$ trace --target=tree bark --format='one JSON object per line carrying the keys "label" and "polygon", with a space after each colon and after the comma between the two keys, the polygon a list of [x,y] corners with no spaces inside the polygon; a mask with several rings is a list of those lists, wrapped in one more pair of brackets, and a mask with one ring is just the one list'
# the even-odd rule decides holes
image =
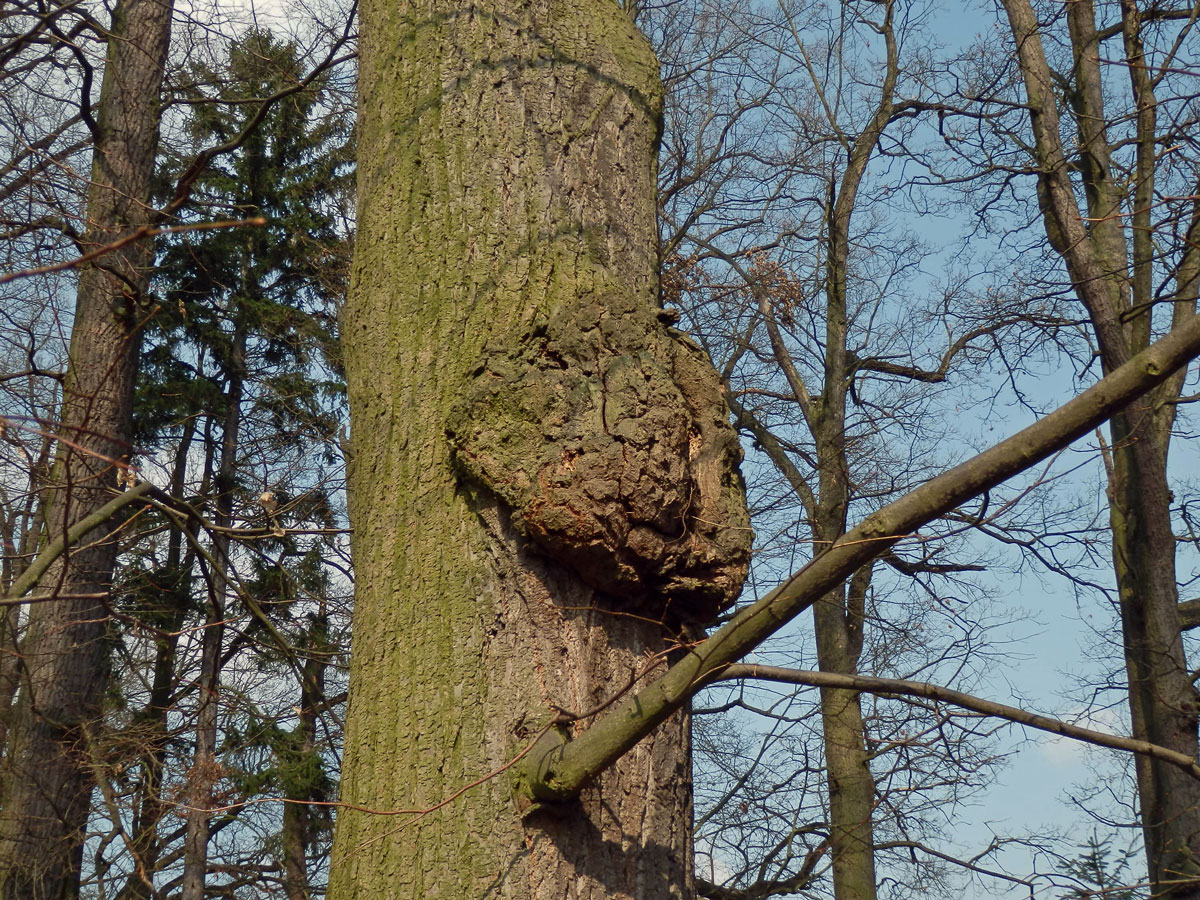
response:
{"label": "tree bark", "polygon": [[[107,680],[105,632],[116,546],[109,528],[102,526],[56,563],[41,581],[42,593],[58,593],[59,599],[32,606],[22,650],[24,668],[11,731],[2,789],[3,810],[0,817],[0,897],[24,900],[57,900],[78,893],[79,866],[92,786],[84,734],[99,716]],[[122,461],[126,460],[140,325],[151,245],[143,239],[101,257],[81,270],[62,406],[61,438],[54,471],[46,537],[51,540],[110,499]],[[102,247],[131,233],[148,220],[148,202],[156,152],[160,94],[172,13],[171,0],[127,0],[114,8],[106,67],[97,114],[85,251]]]}
{"label": "tree bark", "polygon": [[[617,6],[607,0],[508,2],[468,6],[443,0],[373,2],[363,7],[358,232],[353,286],[343,332],[352,416],[350,501],[358,598],[341,800],[359,807],[415,812],[386,818],[352,806],[338,816],[330,897],[691,898],[692,884],[689,725],[682,711],[591,783],[576,800],[517,808],[511,772],[496,773],[519,754],[558,710],[585,711],[632,681],[663,668],[679,633],[733,601],[748,562],[749,532],[737,462],[740,453],[710,363],[657,317],[655,165],[661,94],[653,51]],[[480,778],[481,783],[436,812],[417,814]]]}

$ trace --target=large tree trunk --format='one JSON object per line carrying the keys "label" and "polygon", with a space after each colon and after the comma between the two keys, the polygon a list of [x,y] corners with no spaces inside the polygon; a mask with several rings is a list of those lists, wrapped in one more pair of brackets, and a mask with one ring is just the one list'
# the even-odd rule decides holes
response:
{"label": "large tree trunk", "polygon": [[[32,605],[22,652],[24,671],[9,738],[0,820],[0,896],[14,900],[55,900],[77,894],[82,845],[92,785],[88,762],[87,730],[97,720],[106,685],[107,596],[111,586],[116,547],[106,525],[94,530],[42,579],[37,594],[57,596]],[[48,533],[52,539],[111,499],[121,460],[127,459],[133,388],[151,243],[142,239],[107,254],[81,271],[64,389],[60,444],[52,481]],[[125,237],[146,221],[156,151],[160,92],[172,13],[171,0],[126,0],[113,10],[109,48],[97,118],[91,188],[88,199],[87,249],[100,248]]]}
{"label": "large tree trunk", "polygon": [[[539,0],[466,6],[449,0],[374,0],[363,8],[358,231],[355,278],[343,331],[352,417],[350,493],[357,589],[354,648],[342,801],[333,855],[332,898],[687,898],[692,896],[690,760],[687,717],[677,714],[566,806],[517,809],[510,775],[499,771],[561,710],[584,712],[643,674],[661,668],[680,628],[730,602],[740,588],[748,556],[748,522],[736,467],[738,448],[709,361],[656,317],[655,151],[661,95],[656,62],[647,42],[612,0]],[[431,807],[477,779],[480,783],[435,812],[384,817],[370,812]]]}

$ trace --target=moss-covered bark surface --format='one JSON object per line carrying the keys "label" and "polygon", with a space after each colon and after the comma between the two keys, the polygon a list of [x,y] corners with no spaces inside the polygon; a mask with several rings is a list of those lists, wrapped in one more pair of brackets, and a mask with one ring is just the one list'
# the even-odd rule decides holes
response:
{"label": "moss-covered bark surface", "polygon": [[[358,594],[342,800],[381,811],[425,808],[509,761],[559,709],[586,710],[639,675],[664,667],[676,620],[705,615],[728,602],[740,585],[749,539],[733,440],[713,376],[699,355],[657,319],[654,158],[661,98],[655,58],[643,37],[609,0],[475,3],[375,1],[363,8],[359,232],[353,293],[343,322],[352,417],[350,497]],[[620,898],[689,897],[691,892],[689,747],[686,717],[677,714],[566,805],[521,816],[507,773],[420,820],[347,809],[339,817],[331,890],[332,897],[491,897]]]}

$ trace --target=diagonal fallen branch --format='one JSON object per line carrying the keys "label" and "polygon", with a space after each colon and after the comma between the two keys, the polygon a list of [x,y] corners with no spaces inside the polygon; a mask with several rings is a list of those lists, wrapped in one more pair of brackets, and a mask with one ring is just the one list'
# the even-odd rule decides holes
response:
{"label": "diagonal fallen branch", "polygon": [[724,668],[735,663],[853,573],[906,536],[981,493],[995,487],[1085,435],[1200,354],[1200,316],[1180,326],[1079,395],[1024,430],[929,481],[871,515],[765,597],[745,608],[653,682],[625,698],[587,731],[570,741],[560,729],[548,732],[541,745],[522,762],[517,788],[526,803],[567,801],[685,703]]}

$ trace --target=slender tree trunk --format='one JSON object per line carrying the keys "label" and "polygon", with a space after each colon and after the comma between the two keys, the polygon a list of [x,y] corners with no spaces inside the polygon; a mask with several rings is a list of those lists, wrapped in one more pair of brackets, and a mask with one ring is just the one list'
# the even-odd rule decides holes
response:
{"label": "slender tree trunk", "polygon": [[[827,240],[826,327],[824,388],[812,431],[818,459],[819,481],[813,518],[814,556],[823,552],[846,532],[851,485],[847,450],[846,417],[847,385],[853,373],[849,371],[847,356],[848,321],[847,294],[849,230],[855,195],[878,133],[861,138],[837,192],[831,189]],[[835,900],[874,900],[876,887],[872,817],[876,790],[869,766],[859,693],[825,687],[821,691],[821,710],[830,816],[830,838]],[[862,611],[848,608],[846,588],[838,587],[812,606],[819,670],[844,674],[857,674],[862,642]]]}
{"label": "slender tree trunk", "polygon": [[[876,895],[873,825],[876,788],[870,768],[859,692],[823,687],[820,693],[830,811],[830,839],[836,900],[872,900]],[[861,647],[861,615],[855,627],[853,615],[848,611],[844,591],[834,591],[813,606],[819,669],[823,672],[858,674],[858,654]]]}
{"label": "slender tree trunk", "polygon": [[[1133,735],[1196,756],[1198,752],[1198,699],[1182,644],[1178,588],[1167,459],[1182,378],[1173,379],[1110,423],[1114,449],[1109,481],[1110,517],[1113,529],[1113,556],[1121,609]],[[1121,0],[1123,42],[1129,79],[1137,113],[1135,179],[1128,253],[1133,265],[1129,274],[1116,265],[1115,277],[1128,284],[1130,299],[1124,315],[1128,322],[1121,332],[1132,355],[1151,341],[1151,311],[1155,301],[1153,215],[1157,154],[1157,101],[1142,45],[1140,10],[1134,0]],[[1157,891],[1166,897],[1200,898],[1200,784],[1164,766],[1138,758],[1136,770],[1148,866]],[[1198,203],[1194,203],[1188,237],[1193,240],[1180,262],[1173,300],[1172,325],[1178,325],[1195,314],[1200,247],[1195,243]],[[1089,3],[1074,13],[1073,38],[1079,50],[1077,68],[1098,92],[1100,73],[1083,55],[1100,53]],[[1123,230],[1105,224],[1123,264],[1127,258]],[[1108,140],[1102,131],[1088,140]]]}
{"label": "slender tree trunk", "polygon": [[162,794],[164,765],[168,741],[167,718],[171,696],[176,683],[175,663],[178,640],[177,633],[183,618],[180,613],[156,644],[154,672],[149,700],[141,718],[145,724],[144,740],[147,745],[141,759],[141,779],[129,850],[132,868],[117,900],[149,900],[153,895],[153,877],[156,872],[160,850],[159,826],[169,806]]}
{"label": "slender tree trunk", "polygon": [[[517,808],[510,775],[502,771],[561,709],[582,713],[664,663],[677,628],[732,601],[745,574],[749,531],[736,464],[738,450],[710,363],[657,319],[655,160],[661,98],[656,61],[647,42],[612,0],[538,0],[465,6],[448,0],[375,0],[363,7],[358,230],[354,284],[343,331],[352,415],[350,497],[357,587],[355,633],[341,800],[329,894],[335,898],[692,898],[689,721],[677,714],[567,805]],[[478,785],[428,815],[376,816],[369,811],[432,808],[474,781]],[[563,717],[564,736],[586,726]]]}
{"label": "slender tree trunk", "polygon": [[13,700],[19,687],[20,669],[20,609],[13,607],[0,611],[0,754],[4,754],[8,733],[8,725]]}
{"label": "slender tree trunk", "polygon": [[[1121,0],[1122,33],[1137,116],[1136,177],[1129,198],[1122,178],[1115,177],[1105,109],[1106,74],[1091,0],[1076,0],[1065,7],[1073,64],[1066,96],[1078,137],[1074,168],[1080,173],[1085,210],[1078,207],[1062,142],[1053,77],[1043,52],[1038,23],[1028,0],[1003,0],[1017,44],[1040,172],[1037,186],[1048,238],[1062,257],[1079,298],[1087,310],[1106,372],[1112,371],[1151,342],[1151,311],[1157,302],[1173,302],[1173,325],[1195,315],[1198,250],[1195,244],[1183,252],[1178,265],[1174,296],[1157,296],[1152,283],[1153,233],[1150,223],[1157,147],[1153,85],[1142,56],[1138,4]],[[1112,449],[1108,491],[1114,567],[1120,604],[1133,736],[1196,757],[1198,702],[1182,644],[1167,456],[1181,376],[1176,376],[1111,420]],[[1200,898],[1200,783],[1161,761],[1138,758],[1135,764],[1148,868],[1155,897]],[[1123,218],[1126,205],[1133,210],[1132,237],[1127,236]],[[1188,235],[1197,234],[1195,218]]]}
{"label": "slender tree trunk", "polygon": [[[209,575],[209,595],[201,648],[201,664],[197,688],[196,740],[192,767],[188,774],[189,790],[181,900],[204,900],[213,789],[219,777],[219,766],[216,757],[225,612],[230,586],[229,530],[233,521],[233,495],[235,489],[244,388],[247,334],[245,326],[239,325],[232,336],[226,396],[227,407],[222,425],[221,453],[214,485],[216,493],[211,571]],[[243,271],[243,289],[247,286]]]}
{"label": "slender tree trunk", "polygon": [[220,683],[220,662],[224,630],[223,626],[224,606],[222,593],[216,589],[219,583],[223,589],[223,576],[214,573],[214,583],[206,615],[202,641],[200,670],[197,688],[198,704],[195,728],[195,745],[192,764],[187,774],[186,812],[187,820],[184,843],[184,870],[181,883],[181,900],[203,900],[205,893],[213,788],[219,777],[216,755]]}
{"label": "slender tree trunk", "polygon": [[[1113,442],[1125,445],[1115,452],[1109,490],[1114,562],[1120,601],[1133,736],[1195,757],[1197,753],[1197,699],[1182,647],[1166,470],[1164,453],[1160,462],[1130,451],[1131,437],[1124,416],[1112,421]],[[1145,846],[1156,897],[1200,898],[1200,787],[1194,779],[1168,765],[1138,757],[1135,763]]]}
{"label": "slender tree trunk", "polygon": [[[308,873],[308,851],[313,842],[312,809],[308,802],[314,800],[312,778],[318,774],[305,766],[304,774],[291,779],[299,788],[290,794],[283,810],[282,836],[284,855],[284,887],[288,900],[310,900],[311,894]],[[316,752],[317,707],[325,701],[325,678],[331,646],[329,642],[327,615],[323,611],[314,618],[302,645],[307,653],[301,672],[301,687],[297,731],[300,741],[296,751],[301,762]]]}
{"label": "slender tree trunk", "polygon": [[[824,551],[845,534],[852,488],[846,425],[847,391],[854,374],[848,355],[850,318],[848,296],[851,226],[857,195],[869,163],[892,114],[899,64],[892,16],[893,0],[884,2],[879,30],[885,39],[886,63],[879,99],[870,121],[849,147],[845,169],[838,183],[830,186],[827,215],[825,292],[826,298],[824,375],[822,394],[811,424],[818,462],[818,491],[813,516],[814,556]],[[830,815],[830,838],[835,899],[840,900],[875,900],[877,890],[873,819],[877,789],[871,772],[859,692],[822,687],[821,706]],[[850,585],[831,592],[813,605],[815,637],[820,671],[857,675],[863,640],[863,603],[870,572],[869,564]]]}
{"label": "slender tree trunk", "polygon": [[[58,600],[33,604],[22,649],[24,671],[9,738],[0,817],[0,896],[14,900],[56,900],[77,894],[83,838],[92,787],[83,733],[98,717],[107,679],[105,632],[116,545],[104,527],[90,535],[43,579],[38,592],[58,594]],[[109,500],[119,471],[116,463],[127,458],[133,387],[151,243],[143,239],[108,254],[81,270],[63,399],[62,436],[52,480],[48,533],[52,537]],[[160,92],[172,13],[171,0],[127,0],[114,7],[109,48],[97,118],[91,187],[87,207],[89,247],[102,247],[126,235],[145,221],[156,150]]]}
{"label": "slender tree trunk", "polygon": [[[184,525],[173,523],[171,527],[164,569],[167,580],[163,587],[164,611],[168,614],[161,626],[162,631],[155,641],[155,659],[150,692],[146,705],[137,716],[144,733],[138,736],[144,745],[139,762],[141,770],[129,847],[133,865],[116,900],[149,900],[153,895],[153,877],[158,868],[161,845],[159,838],[160,823],[169,806],[162,794],[164,765],[169,738],[168,721],[173,693],[177,687],[176,664],[179,637],[189,603],[183,582],[192,565],[193,555],[183,551],[184,528],[194,528],[193,524]],[[185,478],[196,419],[189,417],[186,421],[178,448],[170,485],[171,496],[184,496]]]}
{"label": "slender tree trunk", "polygon": [[[823,687],[820,693],[830,820],[830,838],[835,900],[874,900],[876,893],[873,816],[877,791],[869,764],[859,692]],[[813,431],[819,467],[819,483],[813,519],[815,556],[845,534],[851,489],[845,417],[846,386],[853,375],[848,369],[846,349],[848,334],[846,295],[848,231],[860,170],[849,186],[850,197],[835,204],[828,239],[825,381],[820,408]],[[860,589],[838,587],[813,605],[814,633],[820,671],[856,675],[862,647],[864,586]]]}
{"label": "slender tree trunk", "polygon": [[[45,518],[45,498],[55,442],[47,435],[42,439],[37,459],[30,467],[28,493],[21,512],[6,524],[8,530],[4,536],[3,562],[0,566],[0,586],[6,594],[15,579],[22,575],[35,555]],[[0,612],[0,760],[7,751],[9,725],[14,700],[19,687],[22,670],[20,647],[23,622],[22,609],[11,605]],[[20,537],[18,541],[18,522]]]}

